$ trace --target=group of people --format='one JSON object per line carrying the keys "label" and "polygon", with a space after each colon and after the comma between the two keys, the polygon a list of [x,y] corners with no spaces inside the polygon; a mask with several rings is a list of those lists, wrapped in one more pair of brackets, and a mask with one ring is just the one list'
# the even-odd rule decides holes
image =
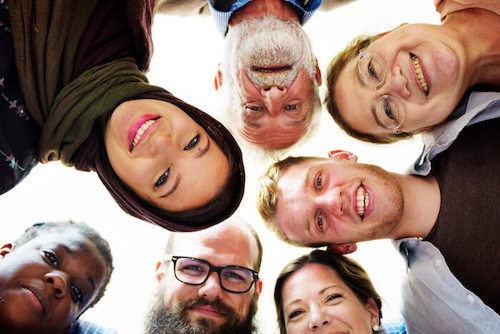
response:
{"label": "group of people", "polygon": [[[263,282],[259,274],[264,252],[258,235],[251,225],[232,215],[242,200],[245,187],[245,172],[241,148],[281,154],[314,136],[322,109],[319,87],[324,80],[309,40],[302,27],[318,8],[330,9],[343,1],[258,0],[124,1],[11,0],[0,3],[2,58],[1,64],[0,193],[6,192],[22,181],[38,162],[60,161],[81,171],[95,171],[117,204],[129,215],[172,231],[156,270],[157,292],[145,323],[145,333],[253,333],[260,329],[255,318]],[[288,157],[272,164],[260,181],[257,209],[267,226],[282,240],[296,246],[319,247],[284,266],[275,283],[274,300],[280,333],[494,333],[500,331],[498,275],[500,271],[497,197],[500,185],[495,166],[500,165],[496,126],[500,112],[500,4],[496,1],[434,0],[442,21],[441,25],[405,24],[374,36],[360,36],[332,60],[326,71],[324,105],[337,124],[350,136],[375,143],[388,143],[420,133],[425,146],[409,174],[390,173],[375,165],[361,164],[351,152],[335,151],[328,157]],[[0,249],[0,333],[115,333],[78,317],[102,297],[114,269],[110,247],[97,231],[81,222],[37,223]],[[224,41],[224,56],[215,75],[215,87],[221,96],[224,116],[218,120],[148,81],[146,76],[153,49],[151,30],[155,12],[183,15],[211,14]],[[409,268],[402,286],[402,318],[395,322],[382,321],[382,300],[362,266],[344,254],[355,252],[358,242],[391,238]]]}

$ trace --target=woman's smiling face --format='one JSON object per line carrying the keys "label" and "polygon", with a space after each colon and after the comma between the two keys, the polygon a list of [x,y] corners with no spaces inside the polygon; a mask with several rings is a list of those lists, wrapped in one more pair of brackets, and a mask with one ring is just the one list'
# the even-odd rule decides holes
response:
{"label": "woman's smiling face", "polygon": [[[413,133],[443,122],[455,108],[467,87],[464,81],[464,72],[461,65],[462,52],[456,41],[439,26],[423,24],[412,24],[399,27],[370,44],[363,52],[374,54],[386,67],[386,74],[381,76],[379,86],[372,87],[364,83],[358,69],[358,57],[350,61],[341,72],[335,84],[335,99],[342,117],[351,127],[360,132],[384,138],[392,135],[394,131],[383,126],[377,116],[377,102],[381,96],[386,95],[396,98],[404,111],[404,120],[398,131]],[[361,62],[365,67],[371,64]]]}
{"label": "woman's smiling face", "polygon": [[313,263],[307,265],[290,276],[283,286],[282,304],[287,334],[302,333],[372,334],[372,325],[378,324],[378,309],[374,300],[370,298],[364,306],[351,289],[343,282],[335,271],[322,264]]}
{"label": "woman's smiling face", "polygon": [[228,160],[216,143],[201,126],[175,105],[161,100],[132,100],[123,103],[116,108],[108,121],[105,134],[105,144],[109,160],[113,169],[121,180],[143,199],[167,211],[178,212],[202,206],[211,200],[223,187],[229,175],[229,165]]}

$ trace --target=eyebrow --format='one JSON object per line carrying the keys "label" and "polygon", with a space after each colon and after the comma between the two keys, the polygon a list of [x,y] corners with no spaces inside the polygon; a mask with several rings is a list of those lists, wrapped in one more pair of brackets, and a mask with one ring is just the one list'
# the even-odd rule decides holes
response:
{"label": "eyebrow", "polygon": [[[341,288],[335,284],[333,284],[324,288],[318,292],[318,295],[320,295],[322,294],[329,289],[334,287]],[[288,307],[293,304],[302,300],[302,298],[298,298],[294,300],[286,305],[284,308]]]}
{"label": "eyebrow", "polygon": [[207,143],[202,149],[195,153],[194,157],[197,159],[203,156],[209,150],[210,146],[210,138],[208,138]]}
{"label": "eyebrow", "polygon": [[74,254],[74,251],[66,245],[62,244],[61,243],[61,247],[64,251],[65,249],[65,252],[71,255]]}
{"label": "eyebrow", "polygon": [[293,120],[288,123],[288,125],[293,125],[291,126],[299,125],[303,123],[307,120],[310,111],[307,111],[304,116],[304,117],[298,120]]}
{"label": "eyebrow", "polygon": [[176,191],[179,185],[181,177],[180,175],[177,175],[177,177],[174,182],[174,184],[170,190],[164,194],[159,197],[161,198],[165,198],[169,196]]}
{"label": "eyebrow", "polygon": [[92,288],[95,292],[95,283],[92,277],[91,277],[87,275],[87,279],[89,283],[92,287]]}
{"label": "eyebrow", "polygon": [[[305,177],[303,181],[303,186],[305,190],[307,194],[307,190],[310,183],[309,182],[311,178],[311,174],[313,173],[313,169],[317,166],[311,166],[307,169]],[[312,220],[312,219],[306,214],[304,218],[304,229],[305,233],[309,238],[313,239],[312,235],[310,232]]]}
{"label": "eyebrow", "polygon": [[[371,114],[372,114],[374,119],[378,126],[385,128],[385,126],[381,123],[376,114],[376,110],[372,103],[372,105],[370,107]],[[355,75],[358,81],[361,86],[366,87],[366,85],[362,80],[357,69],[357,67],[354,67],[354,71],[356,75]]]}
{"label": "eyebrow", "polygon": [[378,126],[379,126],[385,129],[386,128],[381,122],[377,116],[376,114],[376,110],[374,106],[373,107],[373,103],[370,108],[371,112],[371,115],[372,113],[374,119]]}

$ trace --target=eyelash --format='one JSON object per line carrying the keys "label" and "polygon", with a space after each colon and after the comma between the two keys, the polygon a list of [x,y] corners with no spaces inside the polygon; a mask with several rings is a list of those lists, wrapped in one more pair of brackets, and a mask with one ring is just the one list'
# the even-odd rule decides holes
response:
{"label": "eyelash", "polygon": [[320,230],[323,231],[324,225],[323,217],[320,214],[317,219],[317,225]]}
{"label": "eyelash", "polygon": [[190,150],[195,147],[199,143],[200,139],[200,135],[198,134],[192,139],[191,140],[188,144],[183,150],[186,151]]}
{"label": "eyelash", "polygon": [[326,302],[329,302],[338,298],[342,297],[342,295],[338,294],[335,294],[328,296]]}
{"label": "eyelash", "polygon": [[290,320],[298,316],[304,312],[301,310],[296,310],[292,312],[291,312],[289,316],[288,317],[289,321]]}
{"label": "eyelash", "polygon": [[157,187],[159,187],[166,183],[169,177],[170,170],[170,166],[165,173],[160,176],[154,186]]}
{"label": "eyelash", "polygon": [[59,267],[59,262],[56,256],[53,252],[49,251],[42,251],[43,255],[43,256],[46,260],[50,264],[55,267]]}
{"label": "eyelash", "polygon": [[321,174],[320,174],[316,176],[316,180],[315,185],[318,191],[321,191],[322,189],[322,178]]}

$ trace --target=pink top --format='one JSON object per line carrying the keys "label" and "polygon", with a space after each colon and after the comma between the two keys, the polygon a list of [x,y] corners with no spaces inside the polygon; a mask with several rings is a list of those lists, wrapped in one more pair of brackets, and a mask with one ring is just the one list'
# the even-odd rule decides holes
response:
{"label": "pink top", "polygon": [[441,17],[442,22],[446,17],[449,14],[460,10],[472,8],[479,8],[491,11],[500,16],[500,0],[434,0],[434,4]]}

